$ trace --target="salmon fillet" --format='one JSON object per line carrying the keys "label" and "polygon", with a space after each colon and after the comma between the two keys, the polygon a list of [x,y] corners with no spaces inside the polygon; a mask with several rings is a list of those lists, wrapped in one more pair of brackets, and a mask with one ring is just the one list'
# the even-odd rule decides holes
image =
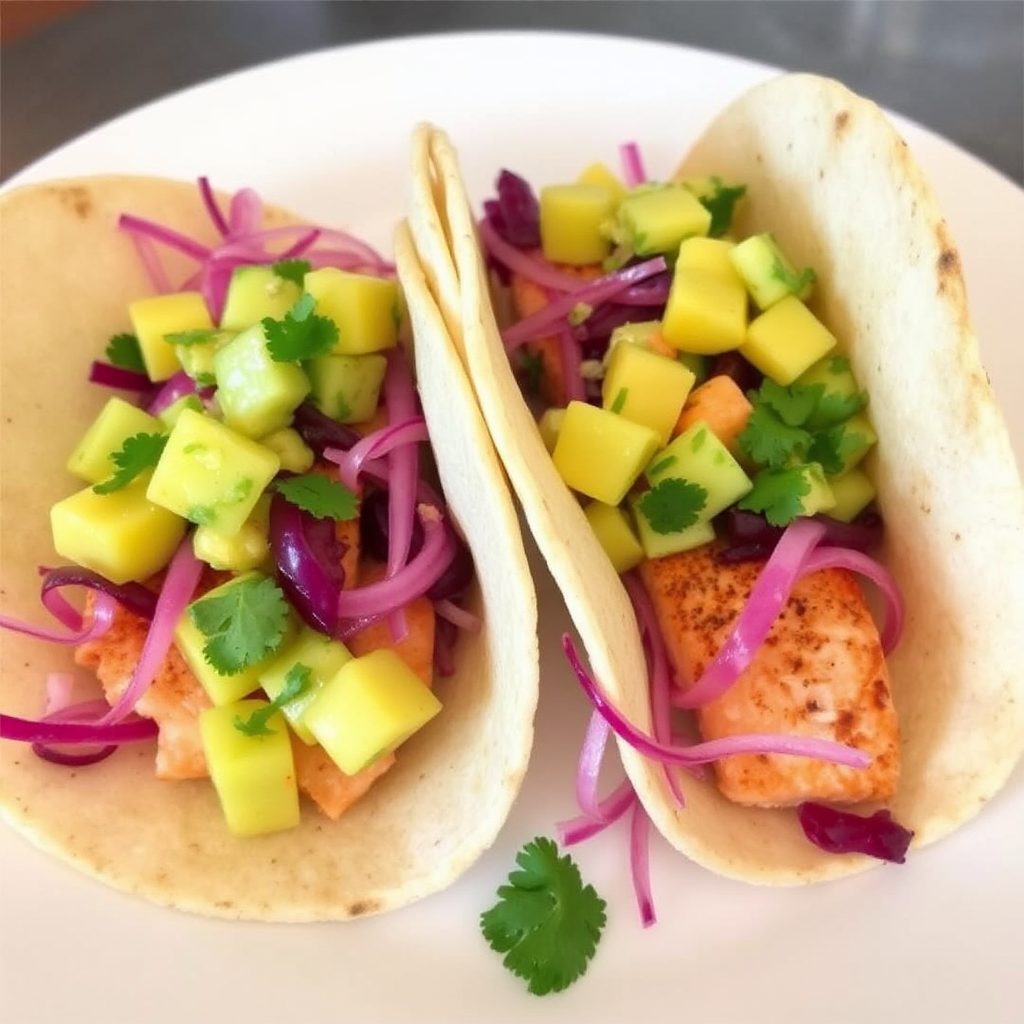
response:
{"label": "salmon fillet", "polygon": [[[887,670],[877,630],[854,575],[842,569],[827,569],[801,579],[751,664],[727,693],[696,712],[701,735],[706,741],[746,733],[777,733],[815,737],[852,745],[872,755],[870,767],[860,770],[789,755],[743,755],[726,758],[714,764],[719,788],[728,799],[751,806],[790,806],[806,800],[849,802],[889,799],[894,793],[899,771],[899,731]],[[722,564],[716,560],[720,542],[640,564],[639,572],[653,605],[679,685],[687,687],[699,678],[731,632],[764,563]]]}

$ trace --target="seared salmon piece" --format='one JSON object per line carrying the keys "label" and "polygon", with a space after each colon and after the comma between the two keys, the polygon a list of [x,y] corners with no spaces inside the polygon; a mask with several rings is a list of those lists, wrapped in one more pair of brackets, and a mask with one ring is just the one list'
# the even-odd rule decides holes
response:
{"label": "seared salmon piece", "polygon": [[[743,755],[721,759],[714,765],[720,790],[730,801],[753,806],[788,806],[807,800],[846,802],[887,799],[894,794],[899,770],[899,731],[886,665],[877,630],[854,575],[845,570],[827,569],[801,579],[751,664],[727,693],[696,712],[701,735],[706,741],[751,732],[810,736],[849,744],[871,755],[871,766],[861,770],[790,755]],[[725,564],[715,561],[721,542],[640,564],[639,571],[654,608],[679,685],[687,687],[697,680],[726,640],[757,579],[763,562]]]}
{"label": "seared salmon piece", "polygon": [[292,745],[297,782],[300,790],[314,800],[323,812],[332,819],[336,819],[366,793],[375,781],[394,765],[396,758],[394,753],[386,754],[365,769],[353,775],[346,775],[319,745],[307,745],[291,733]]}

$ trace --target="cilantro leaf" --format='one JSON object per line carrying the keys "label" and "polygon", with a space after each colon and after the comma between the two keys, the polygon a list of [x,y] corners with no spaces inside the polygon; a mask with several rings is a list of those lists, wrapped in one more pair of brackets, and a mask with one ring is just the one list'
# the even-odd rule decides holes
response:
{"label": "cilantro leaf", "polygon": [[711,213],[711,220],[708,232],[708,237],[715,238],[721,237],[728,232],[732,224],[736,204],[746,193],[746,186],[727,186],[719,178],[713,178],[717,190],[713,193],[699,198],[702,206]]}
{"label": "cilantro leaf", "polygon": [[255,711],[245,721],[238,716],[233,719],[233,726],[247,736],[273,735],[275,731],[268,726],[270,718],[279,710],[301,695],[311,683],[312,668],[297,662],[286,674],[284,687],[278,695],[266,706]]}
{"label": "cilantro leaf", "polygon": [[738,443],[745,454],[756,463],[774,468],[783,466],[792,456],[802,454],[811,444],[811,434],[802,428],[787,426],[769,406],[760,404],[755,400],[753,409],[744,428],[738,436]]}
{"label": "cilantro leaf", "polygon": [[814,423],[836,423],[847,419],[867,405],[867,394],[863,390],[847,395],[836,392],[825,392],[815,408]]}
{"label": "cilantro leaf", "polygon": [[752,490],[737,503],[737,507],[744,510],[762,513],[772,526],[785,527],[803,512],[802,498],[810,492],[811,486],[806,478],[803,465],[793,467],[764,469],[754,477]]}
{"label": "cilantro leaf", "polygon": [[310,473],[292,477],[277,482],[276,488],[289,502],[319,519],[352,520],[358,515],[358,500],[356,494],[346,486],[340,482],[318,473]]}
{"label": "cilantro leaf", "polygon": [[304,283],[304,277],[312,268],[310,261],[300,259],[286,259],[273,263],[271,269],[279,278],[293,282],[301,287]]}
{"label": "cilantro leaf", "polygon": [[638,503],[639,509],[655,533],[662,534],[676,532],[696,523],[700,512],[706,504],[708,493],[706,489],[698,484],[675,477],[671,477],[661,481],[655,486],[643,494]]}
{"label": "cilantro leaf", "polygon": [[536,995],[562,991],[584,974],[595,952],[606,922],[605,902],[589,884],[584,887],[578,867],[569,855],[559,856],[557,845],[550,839],[537,837],[522,848],[515,859],[520,869],[509,874],[509,884],[498,888],[499,902],[480,916],[482,935],[494,951],[505,954],[503,964],[509,971],[526,980],[528,991]]}
{"label": "cilantro leaf", "polygon": [[313,314],[316,302],[312,295],[304,294],[279,321],[268,317],[261,321],[267,341],[267,349],[272,359],[283,362],[290,362],[308,359],[329,353],[338,339],[338,328],[331,319]]}
{"label": "cilantro leaf", "polygon": [[621,412],[628,398],[628,388],[624,387],[620,387],[616,394],[614,399],[610,407],[610,411],[617,414]]}
{"label": "cilantro leaf", "polygon": [[230,583],[220,592],[193,602],[188,609],[191,622],[208,639],[202,651],[208,663],[221,675],[235,675],[250,665],[257,663],[278,649],[284,634],[288,618],[289,606],[281,590],[271,578],[256,575]]}
{"label": "cilantro leaf", "polygon": [[817,277],[815,271],[809,267],[797,272],[781,255],[776,255],[772,265],[771,277],[781,282],[791,294],[801,297],[807,288],[815,283]]}
{"label": "cilantro leaf", "polygon": [[109,340],[105,351],[108,361],[115,366],[141,373],[147,373],[137,336],[130,333],[119,333],[112,336]]}
{"label": "cilantro leaf", "polygon": [[157,464],[167,442],[168,434],[140,433],[125,439],[119,451],[111,453],[110,458],[116,468],[116,472],[108,479],[93,486],[93,491],[98,494],[105,495],[124,488],[141,473]]}
{"label": "cilantro leaf", "polygon": [[807,454],[808,461],[818,462],[827,476],[843,472],[848,457],[862,448],[868,439],[863,433],[848,429],[845,422],[815,433]]}
{"label": "cilantro leaf", "polygon": [[167,342],[173,345],[189,346],[214,340],[221,332],[216,327],[206,329],[198,329],[167,333],[163,336]]}
{"label": "cilantro leaf", "polygon": [[757,395],[757,401],[775,412],[781,421],[788,426],[795,427],[804,425],[815,409],[825,389],[823,384],[781,386],[767,377],[762,383]]}

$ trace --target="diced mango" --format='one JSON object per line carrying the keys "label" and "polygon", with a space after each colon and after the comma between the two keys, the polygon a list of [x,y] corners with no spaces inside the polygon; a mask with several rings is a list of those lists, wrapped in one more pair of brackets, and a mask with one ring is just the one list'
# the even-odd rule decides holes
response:
{"label": "diced mango", "polygon": [[577,183],[581,184],[601,186],[609,190],[612,194],[616,205],[626,194],[627,190],[621,179],[617,176],[603,163],[596,162],[589,165],[578,177]]}
{"label": "diced mango", "polygon": [[227,291],[220,326],[225,330],[242,331],[260,322],[263,318],[282,319],[296,302],[301,298],[302,290],[297,283],[281,277],[268,265],[238,266],[233,272]]}
{"label": "diced mango", "polygon": [[599,542],[611,561],[617,573],[622,574],[635,567],[644,558],[644,551],[625,512],[619,507],[595,501],[588,504],[584,509],[584,513]]}
{"label": "diced mango", "polygon": [[610,336],[608,346],[603,357],[603,363],[607,368],[617,346],[624,342],[641,346],[653,352],[674,359],[677,354],[675,349],[665,343],[663,338],[661,321],[655,321],[629,322],[614,328]]}
{"label": "diced mango", "polygon": [[619,240],[630,246],[637,255],[643,256],[675,252],[684,238],[707,235],[712,216],[692,193],[676,185],[666,185],[658,187],[643,187],[627,195],[619,204],[617,216]]}
{"label": "diced mango", "polygon": [[580,401],[569,402],[552,456],[555,467],[567,485],[585,495],[611,505],[618,505],[658,447],[658,435],[650,428],[627,420],[616,414]]}
{"label": "diced mango", "polygon": [[565,415],[565,408],[547,408],[542,414],[538,422],[538,428],[545,445],[549,453],[554,451]]}
{"label": "diced mango", "polygon": [[120,450],[126,439],[141,433],[165,433],[165,426],[159,419],[117,396],[108,399],[100,413],[82,437],[66,464],[68,470],[76,476],[90,483],[99,483],[113,474],[117,468],[109,456]]}
{"label": "diced mango", "polygon": [[263,494],[250,515],[237,532],[228,537],[205,525],[197,526],[193,534],[193,548],[195,556],[217,570],[240,573],[258,569],[270,555],[269,534],[269,518],[270,500],[268,495]]}
{"label": "diced mango", "polygon": [[315,358],[307,362],[306,368],[312,388],[311,399],[325,414],[342,423],[361,423],[370,420],[376,411],[387,366],[387,358],[377,352],[364,355],[329,355]]}
{"label": "diced mango", "polygon": [[781,386],[788,386],[801,374],[835,347],[837,339],[796,296],[789,295],[781,299],[753,320],[748,327],[746,340],[740,348],[740,353],[759,370]]}
{"label": "diced mango", "polygon": [[736,209],[746,192],[746,187],[742,185],[730,185],[717,175],[712,175],[685,179],[678,183],[697,197],[706,208],[712,212],[712,222],[708,233],[713,237],[724,237],[733,225]]}
{"label": "diced mango", "polygon": [[141,352],[148,376],[154,381],[165,381],[180,370],[176,347],[165,339],[167,334],[194,330],[209,330],[214,326],[201,292],[188,291],[147,297],[129,303],[128,312]]}
{"label": "diced mango", "polygon": [[737,438],[746,425],[752,410],[751,404],[741,389],[731,377],[718,373],[691,391],[673,430],[674,436],[682,433],[698,421],[703,420],[713,432],[731,451],[735,450]]}
{"label": "diced mango", "polygon": [[711,519],[702,519],[682,529],[660,532],[655,530],[642,508],[643,494],[631,500],[631,504],[643,556],[649,559],[658,558],[695,548],[715,540],[715,531]]}
{"label": "diced mango", "polygon": [[663,334],[666,342],[678,350],[705,355],[716,354],[737,348],[743,344],[747,334],[747,294],[741,283],[719,276],[711,271],[676,267],[663,320]]}
{"label": "diced mango", "polygon": [[205,710],[199,715],[199,725],[207,764],[229,829],[237,836],[252,836],[296,827],[300,820],[300,804],[292,750],[284,717],[277,711],[267,721],[268,734],[248,735],[236,726],[236,722],[247,722],[252,714],[268,707],[266,700],[244,700]]}
{"label": "diced mango", "polygon": [[736,245],[729,254],[732,263],[760,310],[766,310],[786,296],[792,295],[801,300],[807,300],[811,295],[814,279],[813,271],[798,272],[770,233],[762,233],[748,238]]}
{"label": "diced mango", "polygon": [[217,334],[209,340],[194,342],[190,344],[176,344],[175,348],[181,368],[199,387],[210,387],[216,385],[215,356],[218,350],[233,337],[230,333]]}
{"label": "diced mango", "polygon": [[315,461],[315,454],[297,431],[289,427],[280,429],[259,439],[261,444],[278,455],[281,469],[295,473],[303,474],[311,469]]}
{"label": "diced mango", "polygon": [[162,410],[159,414],[158,418],[166,430],[172,429],[183,410],[190,409],[200,413],[204,412],[203,402],[195,393],[184,395]]}
{"label": "diced mango", "polygon": [[50,517],[54,548],[59,555],[94,571],[119,584],[131,581],[144,581],[166,565],[184,537],[186,524],[182,518],[146,499],[147,480],[143,477],[137,479],[124,488],[107,494],[96,494],[90,486],[57,502],[51,509]]}
{"label": "diced mango", "polygon": [[410,667],[392,650],[381,649],[346,662],[324,686],[304,714],[305,724],[342,771],[354,774],[398,747],[441,711],[441,703]]}
{"label": "diced mango", "polygon": [[718,238],[697,237],[686,238],[681,242],[678,252],[676,266],[689,270],[703,271],[742,285],[742,281],[736,271],[730,259],[730,253],[734,246],[732,242]]}
{"label": "diced mango", "polygon": [[339,336],[332,354],[362,354],[381,351],[396,346],[401,322],[401,307],[398,286],[394,280],[346,272],[330,266],[307,273],[304,278],[304,289],[317,300],[315,314],[330,318],[338,326]]}
{"label": "diced mango", "polygon": [[858,468],[853,468],[838,478],[828,477],[827,480],[835,502],[828,511],[828,516],[843,522],[850,522],[876,498],[876,490],[874,484],[865,472]]}
{"label": "diced mango", "polygon": [[617,203],[615,195],[610,189],[601,185],[580,184],[549,185],[541,190],[539,198],[539,214],[541,241],[544,257],[552,262],[574,265],[584,265],[601,262],[611,251],[611,243],[602,230],[602,226],[611,218]]}

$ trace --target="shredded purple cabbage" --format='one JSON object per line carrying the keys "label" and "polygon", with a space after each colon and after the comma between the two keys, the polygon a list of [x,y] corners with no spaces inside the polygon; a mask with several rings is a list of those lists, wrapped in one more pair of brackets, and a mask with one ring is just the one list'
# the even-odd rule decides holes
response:
{"label": "shredded purple cabbage", "polygon": [[541,244],[539,218],[539,204],[529,183],[523,178],[508,170],[501,170],[496,182],[497,198],[485,201],[484,206],[485,215],[493,227],[507,242],[519,248],[536,248]]}
{"label": "shredded purple cabbage", "polygon": [[893,863],[904,863],[909,845],[914,833],[895,822],[888,810],[879,810],[868,818],[813,802],[805,802],[798,807],[798,818],[806,836],[814,845],[829,853],[860,853]]}

